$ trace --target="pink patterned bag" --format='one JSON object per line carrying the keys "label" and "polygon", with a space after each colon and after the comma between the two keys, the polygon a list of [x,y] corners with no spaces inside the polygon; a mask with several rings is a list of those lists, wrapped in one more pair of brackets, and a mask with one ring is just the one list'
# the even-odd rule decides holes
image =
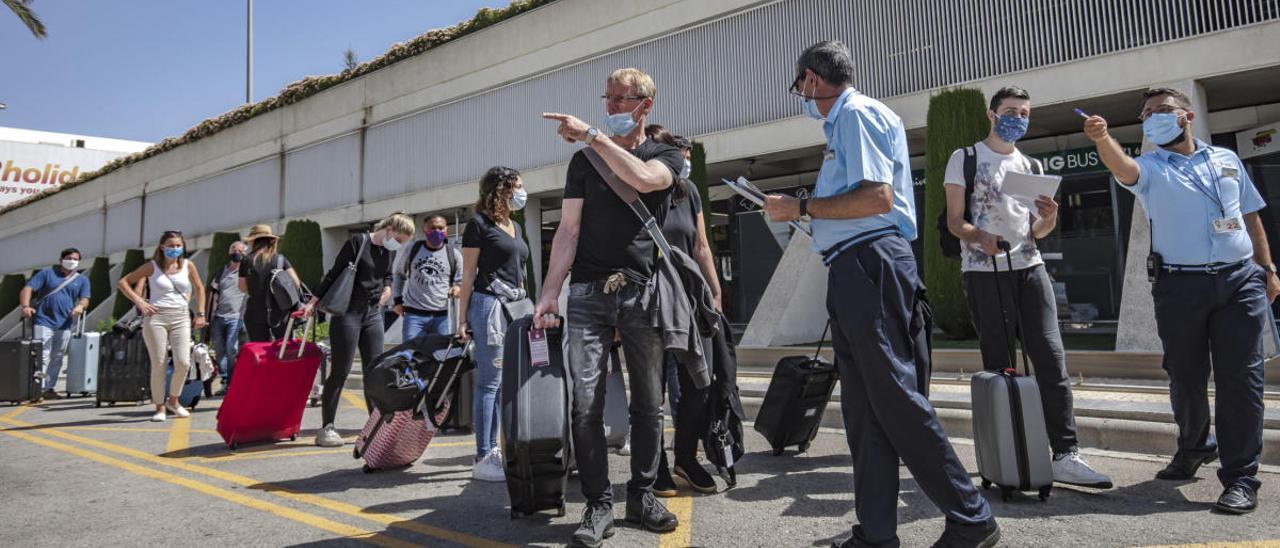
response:
{"label": "pink patterned bag", "polygon": [[437,412],[434,424],[421,414],[416,415],[413,410],[396,411],[388,416],[375,409],[355,442],[354,458],[364,457],[365,462],[363,469],[366,473],[378,470],[409,466],[423,454],[438,430],[435,425],[447,418],[450,402],[446,399],[441,409]]}

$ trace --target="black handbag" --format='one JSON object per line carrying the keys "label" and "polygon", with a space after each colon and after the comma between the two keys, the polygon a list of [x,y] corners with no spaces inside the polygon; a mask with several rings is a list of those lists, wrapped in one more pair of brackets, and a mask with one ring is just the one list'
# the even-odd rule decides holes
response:
{"label": "black handbag", "polygon": [[339,316],[345,314],[349,307],[355,283],[355,279],[359,261],[368,245],[369,239],[366,235],[362,240],[361,244],[354,258],[337,276],[324,295],[317,304],[318,309],[331,316]]}

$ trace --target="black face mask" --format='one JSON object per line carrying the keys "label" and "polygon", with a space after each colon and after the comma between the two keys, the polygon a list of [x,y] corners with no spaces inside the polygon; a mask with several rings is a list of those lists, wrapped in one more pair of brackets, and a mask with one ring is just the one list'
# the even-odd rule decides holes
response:
{"label": "black face mask", "polygon": [[232,253],[228,255],[231,262],[240,262],[243,260],[244,256],[242,253]]}

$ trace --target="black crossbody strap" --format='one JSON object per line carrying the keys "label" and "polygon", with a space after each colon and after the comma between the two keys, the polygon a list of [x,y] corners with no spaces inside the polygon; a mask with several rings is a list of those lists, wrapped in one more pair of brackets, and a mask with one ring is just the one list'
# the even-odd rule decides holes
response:
{"label": "black crossbody strap", "polygon": [[602,178],[610,187],[636,214],[641,221],[645,229],[656,243],[659,250],[664,256],[672,256],[671,246],[663,234],[655,218],[641,199],[638,192],[619,178],[595,150],[590,147],[583,149],[585,155]]}

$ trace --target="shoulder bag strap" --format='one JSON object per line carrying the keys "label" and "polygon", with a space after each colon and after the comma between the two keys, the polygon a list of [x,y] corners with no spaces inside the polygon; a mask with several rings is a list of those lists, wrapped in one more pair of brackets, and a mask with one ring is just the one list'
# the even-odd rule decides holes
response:
{"label": "shoulder bag strap", "polygon": [[975,190],[976,170],[976,149],[973,145],[965,148],[965,155],[963,165],[963,171],[965,183],[965,190],[964,213],[963,217],[966,222],[972,222],[972,216],[969,210],[971,198]]}
{"label": "shoulder bag strap", "polygon": [[609,167],[602,157],[593,149],[588,147],[583,149],[584,153],[593,166],[603,179],[610,187],[635,213],[641,221],[645,229],[657,245],[660,252],[667,257],[672,255],[671,246],[663,234],[656,220],[641,199],[638,192],[619,178]]}

